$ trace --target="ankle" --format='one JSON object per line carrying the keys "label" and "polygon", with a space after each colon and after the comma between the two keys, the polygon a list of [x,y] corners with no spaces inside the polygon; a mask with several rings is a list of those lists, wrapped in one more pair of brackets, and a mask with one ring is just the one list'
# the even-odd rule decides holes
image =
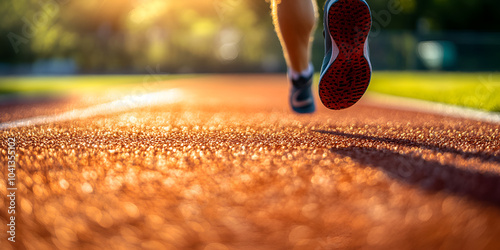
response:
{"label": "ankle", "polygon": [[307,68],[307,69],[300,71],[296,71],[290,67],[288,68],[288,72],[289,78],[293,79],[291,80],[296,80],[300,78],[301,76],[305,78],[306,78],[310,77],[313,73],[313,66],[310,62]]}

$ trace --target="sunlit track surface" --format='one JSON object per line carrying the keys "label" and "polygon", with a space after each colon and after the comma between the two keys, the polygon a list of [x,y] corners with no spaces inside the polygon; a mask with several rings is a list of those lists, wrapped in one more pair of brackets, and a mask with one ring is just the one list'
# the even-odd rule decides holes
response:
{"label": "sunlit track surface", "polygon": [[288,87],[284,76],[211,76],[201,78],[167,82],[151,93],[169,93],[164,100],[149,98],[145,103],[113,108],[114,112],[97,111],[80,119],[76,113],[68,119],[49,120],[71,110],[83,111],[122,100],[133,95],[128,87],[110,97],[107,92],[60,103],[56,106],[62,112],[54,114],[50,104],[36,108],[24,106],[9,106],[10,118],[2,117],[3,125],[32,117],[45,117],[46,121],[34,126],[14,126],[1,131],[1,165],[7,166],[7,138],[17,138],[17,242],[11,245],[7,240],[7,171],[3,166],[0,175],[0,219],[2,234],[0,249],[104,249],[308,249],[362,248],[383,249],[500,249],[500,125],[376,107],[364,101],[345,111],[320,110],[314,115],[299,116],[291,113],[287,105]]}

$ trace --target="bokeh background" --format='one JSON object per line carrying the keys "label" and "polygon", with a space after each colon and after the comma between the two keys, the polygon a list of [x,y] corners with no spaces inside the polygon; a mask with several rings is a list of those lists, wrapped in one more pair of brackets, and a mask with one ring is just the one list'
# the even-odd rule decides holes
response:
{"label": "bokeh background", "polygon": [[[0,5],[0,75],[84,74],[148,74],[153,68],[157,73],[258,72],[284,72],[286,68],[279,43],[273,28],[270,15],[270,3],[262,0],[37,0],[1,0]],[[373,16],[373,27],[370,40],[372,60],[375,70],[489,71],[497,71],[500,66],[500,2],[495,0],[368,0]],[[317,28],[314,50],[314,63],[319,69],[323,53],[322,28],[321,21]],[[317,0],[321,10],[325,1]]]}

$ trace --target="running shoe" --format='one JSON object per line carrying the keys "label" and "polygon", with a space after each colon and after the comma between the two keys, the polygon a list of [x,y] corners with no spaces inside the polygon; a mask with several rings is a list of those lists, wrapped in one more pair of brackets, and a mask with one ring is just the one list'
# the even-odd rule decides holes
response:
{"label": "running shoe", "polygon": [[292,79],[291,75],[289,78],[292,84],[290,95],[290,103],[292,110],[298,113],[304,114],[309,113],[313,113],[315,110],[315,106],[312,89],[314,71],[313,69],[309,76],[300,76],[296,79]]}
{"label": "running shoe", "polygon": [[331,0],[325,3],[324,11],[325,49],[325,56],[321,70],[319,86],[319,95],[322,102],[327,108],[338,110],[350,107],[356,103],[363,95],[368,87],[371,77],[372,68],[369,58],[368,43],[367,41],[371,26],[372,21],[369,7],[365,0]]}

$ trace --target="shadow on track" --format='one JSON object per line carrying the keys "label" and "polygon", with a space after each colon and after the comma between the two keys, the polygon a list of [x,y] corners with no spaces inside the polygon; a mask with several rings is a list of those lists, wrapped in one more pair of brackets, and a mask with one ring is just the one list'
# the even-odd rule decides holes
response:
{"label": "shadow on track", "polygon": [[330,131],[316,130],[315,132],[334,135],[339,136],[361,140],[370,140],[378,142],[385,142],[390,143],[412,147],[417,147],[425,149],[429,149],[436,152],[447,153],[451,153],[459,155],[467,159],[473,158],[477,158],[484,162],[500,163],[500,155],[494,155],[489,153],[481,152],[472,153],[461,150],[434,144],[422,143],[406,139],[402,139],[370,136],[351,134],[335,131]]}
{"label": "shadow on track", "polygon": [[[357,146],[351,146],[343,148],[333,148],[330,150],[334,153],[351,158],[362,165],[381,169],[393,178],[398,179],[411,184],[418,185],[423,188],[428,190],[437,191],[444,190],[455,194],[467,196],[474,199],[485,201],[500,205],[500,175],[492,173],[485,173],[465,170],[449,164],[443,164],[437,161],[423,159],[422,157],[409,154],[402,154],[386,149],[379,149]],[[315,132],[340,136],[361,140],[383,141],[399,145],[418,147],[429,149],[438,152],[447,152],[461,155],[467,158],[477,158],[483,161],[498,162],[498,156],[482,153],[469,153],[458,150],[420,143],[409,140],[382,138],[369,136],[348,134],[340,132],[328,131],[315,131]]]}

